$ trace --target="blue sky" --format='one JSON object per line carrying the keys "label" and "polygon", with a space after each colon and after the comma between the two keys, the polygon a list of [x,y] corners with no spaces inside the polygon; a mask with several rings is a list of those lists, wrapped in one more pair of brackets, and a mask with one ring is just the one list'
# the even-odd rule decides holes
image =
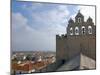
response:
{"label": "blue sky", "polygon": [[82,15],[86,16],[85,19],[86,20],[90,15],[93,19],[94,22],[95,20],[95,8],[92,6],[83,6],[73,5],[57,4],[44,3],[28,2],[22,2],[13,0],[12,3],[12,50],[22,51],[23,50],[28,51],[28,50],[32,51],[37,50],[52,51],[56,51],[56,34],[65,34],[66,32],[67,23],[70,17],[74,20],[74,18],[79,9],[81,10],[81,13],[85,13]]}

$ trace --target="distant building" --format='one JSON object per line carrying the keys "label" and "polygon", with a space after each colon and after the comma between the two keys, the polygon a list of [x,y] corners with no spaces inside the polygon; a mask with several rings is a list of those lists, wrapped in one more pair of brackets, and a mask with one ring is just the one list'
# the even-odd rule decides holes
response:
{"label": "distant building", "polygon": [[37,61],[40,61],[38,62],[42,61],[42,57],[40,55]]}
{"label": "distant building", "polygon": [[[16,73],[17,74],[30,73],[35,72],[35,70],[33,66],[33,63],[29,61],[25,62],[19,63],[12,63],[12,71]],[[13,72],[12,74],[14,74]]]}

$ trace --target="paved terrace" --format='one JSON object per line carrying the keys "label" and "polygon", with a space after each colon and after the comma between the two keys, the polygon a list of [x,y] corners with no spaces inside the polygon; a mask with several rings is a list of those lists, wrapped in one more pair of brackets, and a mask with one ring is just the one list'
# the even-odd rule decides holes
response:
{"label": "paved terrace", "polygon": [[80,54],[76,56],[64,64],[59,68],[55,71],[69,71],[73,70],[86,69],[95,69],[96,63],[96,61],[82,54]]}
{"label": "paved terrace", "polygon": [[80,61],[80,53],[79,55],[70,60],[64,64],[59,68],[58,67],[57,71],[67,71],[72,70],[78,67],[79,67]]}

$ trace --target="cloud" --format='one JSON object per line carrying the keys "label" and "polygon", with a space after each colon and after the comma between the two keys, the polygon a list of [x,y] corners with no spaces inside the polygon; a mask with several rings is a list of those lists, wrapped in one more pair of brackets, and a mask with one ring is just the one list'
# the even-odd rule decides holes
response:
{"label": "cloud", "polygon": [[25,50],[48,50],[55,51],[55,37],[48,36],[48,35],[39,31],[37,31],[33,29],[27,25],[28,19],[24,17],[21,13],[12,13],[12,50],[18,50],[16,51]]}
{"label": "cloud", "polygon": [[[67,6],[61,5],[58,6],[53,9],[51,9],[47,11],[37,12],[38,13],[31,12],[33,13],[28,15],[33,17],[31,18],[33,19],[30,19],[26,17],[21,13],[20,12],[12,13],[12,50],[48,50],[55,51],[56,49],[56,34],[62,34],[66,33],[66,24],[67,20],[66,19],[69,14],[69,12],[67,8]],[[26,10],[30,11],[28,10],[34,9],[32,8],[34,7],[31,7]],[[27,6],[24,5],[25,11],[27,7]],[[32,21],[32,22],[30,25],[29,22]],[[38,6],[39,8],[39,5]],[[35,6],[34,8],[35,9]]]}
{"label": "cloud", "polygon": [[47,31],[51,32],[55,34],[59,34],[66,33],[66,30],[67,18],[69,14],[69,12],[67,8],[68,7],[64,5],[60,5],[57,7],[55,7],[55,9],[50,10],[42,12],[37,13],[33,13],[32,16],[34,21],[38,23],[41,23],[41,27],[40,27],[37,25],[38,28],[40,28],[40,30],[47,32],[49,32]]}
{"label": "cloud", "polygon": [[27,19],[23,17],[20,13],[18,13],[14,14],[16,13],[12,13],[12,29],[16,30],[17,29],[22,27],[26,25],[27,21]]}

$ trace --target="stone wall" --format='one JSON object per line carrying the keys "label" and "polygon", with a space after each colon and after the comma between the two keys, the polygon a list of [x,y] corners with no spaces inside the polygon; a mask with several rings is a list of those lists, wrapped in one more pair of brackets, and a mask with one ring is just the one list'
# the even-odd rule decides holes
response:
{"label": "stone wall", "polygon": [[57,34],[56,39],[56,54],[57,52],[56,57],[57,61],[62,60],[66,60],[66,61],[72,58],[76,55],[80,53],[82,53],[87,56],[91,58],[96,59],[96,39],[95,35],[80,35],[76,36],[78,35],[68,36],[58,36]]}

